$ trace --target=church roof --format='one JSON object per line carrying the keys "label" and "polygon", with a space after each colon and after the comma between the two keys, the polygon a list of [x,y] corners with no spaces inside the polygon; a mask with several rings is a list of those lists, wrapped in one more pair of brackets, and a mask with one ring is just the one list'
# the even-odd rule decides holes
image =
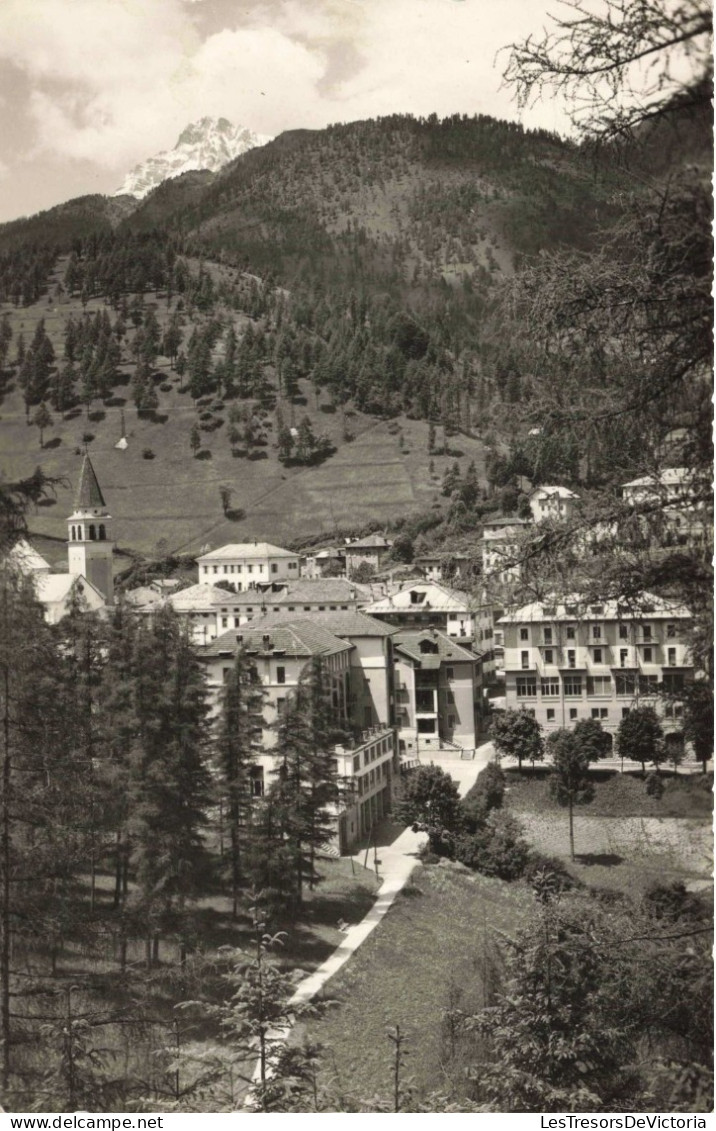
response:
{"label": "church roof", "polygon": [[89,454],[85,453],[75,499],[75,511],[89,509],[106,508],[106,504],[90,459]]}

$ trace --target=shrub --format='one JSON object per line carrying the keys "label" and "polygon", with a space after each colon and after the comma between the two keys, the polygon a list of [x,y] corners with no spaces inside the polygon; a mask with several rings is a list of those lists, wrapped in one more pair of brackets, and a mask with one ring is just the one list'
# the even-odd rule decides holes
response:
{"label": "shrub", "polygon": [[524,873],[524,877],[537,890],[542,889],[548,885],[550,890],[556,894],[579,886],[579,881],[571,875],[560,858],[548,856],[536,851],[531,851]]}
{"label": "shrub", "polygon": [[480,771],[474,784],[461,802],[461,809],[468,829],[473,832],[485,821],[490,811],[501,808],[505,790],[505,775],[498,763],[490,762]]}
{"label": "shrub", "polygon": [[151,460],[155,458],[155,454],[151,448],[145,448],[142,452],[142,458],[147,460]]}
{"label": "shrub", "polygon": [[469,867],[488,876],[493,876],[506,880],[513,880],[523,876],[530,857],[529,846],[522,836],[522,825],[509,814],[497,810],[490,813],[483,827],[473,834],[467,834],[457,837],[455,843],[455,858]]}
{"label": "shrub", "polygon": [[664,793],[665,786],[661,776],[657,772],[652,772],[646,777],[645,786],[647,795],[657,800],[661,800]]}

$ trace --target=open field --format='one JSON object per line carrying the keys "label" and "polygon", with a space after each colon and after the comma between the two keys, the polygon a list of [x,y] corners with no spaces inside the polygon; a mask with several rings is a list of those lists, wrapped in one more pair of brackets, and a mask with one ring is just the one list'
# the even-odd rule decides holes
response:
{"label": "open field", "polygon": [[440,1014],[449,1006],[470,1010],[483,1004],[483,979],[489,967],[489,955],[497,931],[515,931],[534,901],[529,888],[463,872],[450,865],[420,867],[377,929],[353,956],[347,967],[329,982],[324,996],[339,1003],[318,1020],[311,1021],[302,1032],[324,1045],[325,1072],[352,1111],[361,1099],[392,1096],[392,1047],[386,1033],[397,1025],[407,1037],[406,1077],[414,1077],[419,1091],[429,1080],[437,1090],[441,1085],[441,1059],[448,1037]]}
{"label": "open field", "polygon": [[623,891],[637,898],[654,885],[680,882],[695,890],[707,890],[712,882],[713,854],[711,776],[695,775],[665,778],[666,787],[661,801],[647,795],[643,778],[637,775],[597,772],[594,801],[574,810],[575,863],[569,859],[568,813],[550,797],[546,773],[520,774],[515,771],[507,773],[508,789],[506,804],[522,823],[527,840],[544,855],[559,857],[576,878],[588,886]]}

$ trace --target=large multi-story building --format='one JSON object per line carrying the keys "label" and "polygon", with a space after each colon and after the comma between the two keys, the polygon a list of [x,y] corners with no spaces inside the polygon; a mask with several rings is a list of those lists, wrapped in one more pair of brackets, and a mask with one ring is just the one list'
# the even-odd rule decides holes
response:
{"label": "large multi-story building", "polygon": [[270,615],[237,631],[225,632],[201,650],[211,697],[216,710],[224,682],[230,674],[239,648],[255,662],[264,693],[262,747],[254,775],[254,790],[261,794],[269,784],[273,770],[278,721],[307,664],[315,657],[322,658],[336,715],[353,738],[336,747],[336,760],[343,801],[336,816],[339,851],[348,851],[389,809],[398,770],[395,731],[389,720],[392,671],[390,664],[390,628],[352,611],[298,616]]}
{"label": "large multi-story building", "polygon": [[253,542],[241,544],[229,544],[197,557],[199,583],[215,584],[220,580],[227,581],[237,593],[282,581],[296,580],[299,576],[299,555],[266,542]]}
{"label": "large multi-story building", "polygon": [[663,717],[665,729],[678,730],[682,710],[677,697],[692,674],[686,634],[692,620],[688,609],[645,594],[637,603],[618,602],[588,603],[576,597],[563,601],[533,603],[503,616],[499,622],[504,634],[505,685],[506,707],[528,709],[547,731],[573,725],[578,719],[597,718],[608,732],[615,733],[623,717],[635,706],[652,705]]}
{"label": "large multi-story building", "polygon": [[400,756],[407,760],[442,750],[473,751],[476,745],[479,706],[478,657],[437,629],[401,631],[393,636],[395,719],[398,729]]}

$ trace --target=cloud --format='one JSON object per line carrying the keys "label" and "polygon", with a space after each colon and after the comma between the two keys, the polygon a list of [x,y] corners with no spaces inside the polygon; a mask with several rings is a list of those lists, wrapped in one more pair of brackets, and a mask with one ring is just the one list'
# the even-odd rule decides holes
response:
{"label": "cloud", "polygon": [[24,106],[32,127],[30,158],[91,162],[101,170],[122,170],[173,142],[186,123],[205,115],[222,115],[264,133],[396,112],[430,113],[473,112],[510,113],[509,96],[496,94],[500,79],[492,64],[496,49],[519,30],[529,31],[547,0],[500,0],[499,6],[478,0],[256,0],[238,5],[219,0],[4,0],[0,4],[0,57],[15,67],[32,86]]}

